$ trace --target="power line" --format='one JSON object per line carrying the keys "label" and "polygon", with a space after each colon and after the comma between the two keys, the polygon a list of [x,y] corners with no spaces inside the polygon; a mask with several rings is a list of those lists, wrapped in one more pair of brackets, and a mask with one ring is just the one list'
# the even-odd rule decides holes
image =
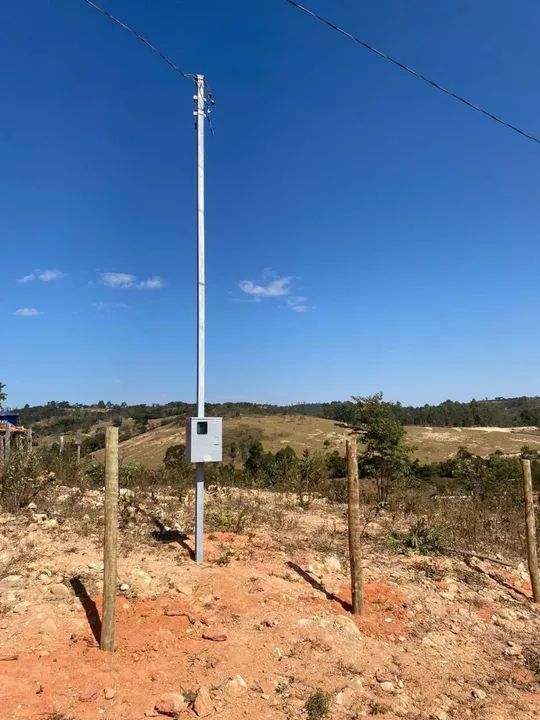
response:
{"label": "power line", "polygon": [[195,74],[185,72],[179,67],[167,56],[147,39],[135,30],[100,6],[91,0],[82,0],[88,5],[135,37],[135,38],[146,46],[159,57],[179,75],[185,79],[194,80],[196,79]]}
{"label": "power line", "polygon": [[284,0],[290,5],[308,15],[380,57],[386,60],[408,73],[467,106],[469,108],[484,115],[494,121],[536,143],[540,144],[539,138],[519,128],[439,84],[417,71],[378,49],[310,9],[300,4],[294,0]]}

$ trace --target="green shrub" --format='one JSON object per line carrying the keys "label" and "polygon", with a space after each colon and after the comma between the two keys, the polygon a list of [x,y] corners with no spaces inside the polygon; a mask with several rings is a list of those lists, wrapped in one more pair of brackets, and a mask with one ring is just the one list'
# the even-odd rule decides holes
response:
{"label": "green shrub", "polygon": [[327,716],[329,708],[329,699],[327,694],[321,689],[319,688],[311,694],[307,700],[304,707],[308,720],[316,720]]}
{"label": "green shrub", "polygon": [[405,532],[393,532],[390,536],[389,541],[391,546],[398,549],[409,550],[422,554],[441,554],[448,542],[448,534],[446,529],[440,526],[430,526],[425,518],[421,518]]}

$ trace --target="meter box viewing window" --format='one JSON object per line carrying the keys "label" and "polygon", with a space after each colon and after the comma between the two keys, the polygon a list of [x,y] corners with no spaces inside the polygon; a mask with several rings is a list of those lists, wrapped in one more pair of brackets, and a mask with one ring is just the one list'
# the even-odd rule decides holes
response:
{"label": "meter box viewing window", "polygon": [[187,420],[186,429],[186,458],[188,462],[196,463],[207,462],[222,462],[222,418],[210,417],[201,418],[193,417]]}

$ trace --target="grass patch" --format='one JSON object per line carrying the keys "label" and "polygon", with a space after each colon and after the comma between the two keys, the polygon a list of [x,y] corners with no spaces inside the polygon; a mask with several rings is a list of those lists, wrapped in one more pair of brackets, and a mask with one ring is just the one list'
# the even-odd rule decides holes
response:
{"label": "grass patch", "polygon": [[306,702],[304,707],[308,720],[316,720],[327,716],[329,708],[329,697],[322,689],[318,688],[309,697]]}

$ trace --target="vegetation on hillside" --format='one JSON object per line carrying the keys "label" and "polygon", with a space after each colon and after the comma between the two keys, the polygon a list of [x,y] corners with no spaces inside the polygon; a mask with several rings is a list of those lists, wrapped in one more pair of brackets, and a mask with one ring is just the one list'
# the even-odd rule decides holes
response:
{"label": "vegetation on hillside", "polygon": [[[152,421],[181,421],[195,412],[195,405],[179,401],[162,404],[117,404],[101,400],[97,404],[87,405],[78,403],[72,404],[67,401],[50,401],[44,405],[32,406],[26,405],[18,410],[23,424],[29,426],[39,426],[45,435],[74,432],[89,433],[97,422],[115,424],[121,427],[128,420],[133,423],[132,433],[144,432]],[[420,407],[404,406],[400,403],[385,402],[385,405],[402,425],[436,426],[440,427],[517,426],[540,426],[540,397],[519,397],[510,399],[478,400],[463,403],[448,400],[438,405],[425,405]],[[243,402],[207,404],[208,416],[220,416],[226,418],[255,415],[305,415],[329,419],[353,425],[357,421],[358,405],[354,398],[349,401],[336,401],[325,403],[303,403],[285,406]]]}

